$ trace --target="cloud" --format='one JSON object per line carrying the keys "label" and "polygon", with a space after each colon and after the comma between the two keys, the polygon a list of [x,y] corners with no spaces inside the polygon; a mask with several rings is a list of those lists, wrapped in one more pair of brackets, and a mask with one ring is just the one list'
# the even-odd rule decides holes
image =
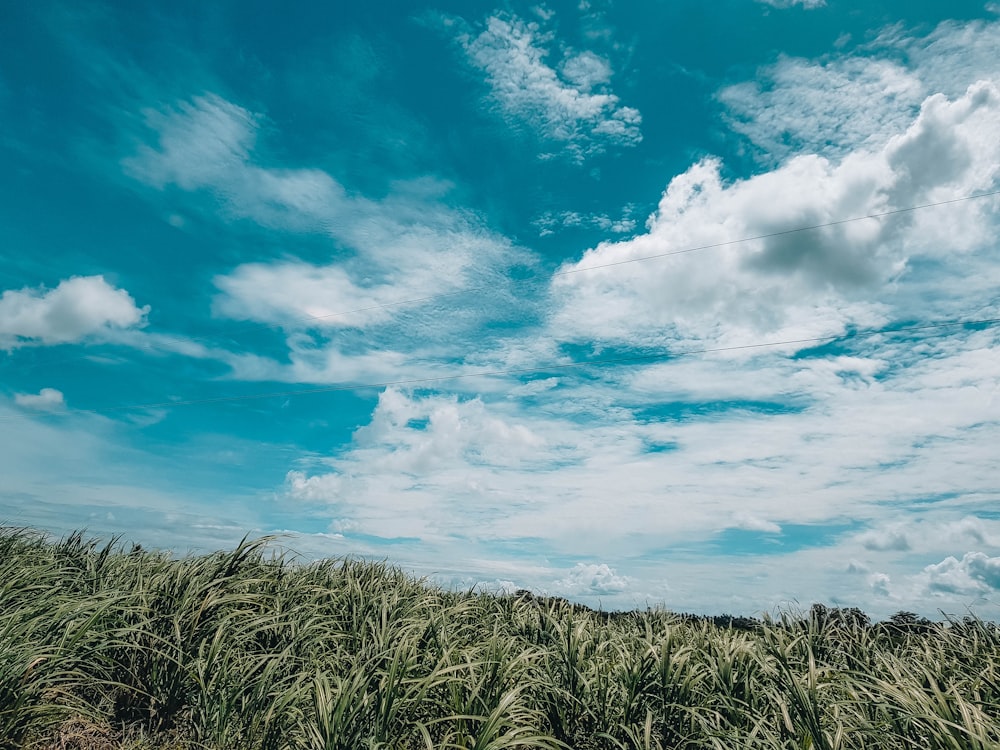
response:
{"label": "cloud", "polygon": [[[396,183],[394,191],[380,202],[349,194],[328,172],[307,168],[293,169],[258,166],[255,145],[262,118],[213,94],[181,102],[162,111],[147,111],[147,125],[157,134],[157,147],[141,146],[136,154],[122,162],[128,174],[160,190],[171,184],[189,191],[208,191],[221,201],[230,216],[249,219],[261,225],[298,233],[329,235],[346,248],[332,265],[320,265],[292,259],[268,263],[246,263],[215,281],[225,294],[216,304],[217,311],[233,316],[256,314],[256,319],[274,320],[278,313],[306,318],[352,307],[369,307],[386,303],[393,292],[403,298],[422,289],[425,296],[465,282],[472,259],[485,266],[502,254],[512,255],[512,262],[523,261],[526,256],[482,228],[466,213],[449,208],[440,201],[450,186],[430,179]],[[365,315],[346,319],[350,324],[387,313],[370,311]],[[321,325],[345,325],[344,317],[329,317]],[[284,296],[271,291],[276,288],[288,289]]]}
{"label": "cloud", "polygon": [[30,409],[45,410],[43,411],[57,409],[65,405],[64,395],[61,391],[51,388],[42,388],[39,393],[35,394],[25,393],[18,393],[14,395],[14,401],[16,405]]}
{"label": "cloud", "polygon": [[[364,534],[386,537],[403,534],[423,536],[429,542],[456,535],[473,539],[516,538],[534,533],[562,538],[605,518],[612,510],[598,500],[602,489],[580,492],[592,476],[598,478],[609,464],[638,460],[643,450],[642,438],[622,434],[616,427],[583,431],[569,419],[521,413],[517,402],[428,395],[416,396],[392,388],[383,392],[369,422],[356,431],[351,447],[326,461],[326,469],[313,474],[295,470],[289,474],[288,487],[291,497],[328,505],[335,517],[353,517]],[[590,467],[586,464],[591,450],[604,452],[601,459]],[[652,467],[631,466],[634,473],[652,478]],[[552,517],[561,502],[571,511],[556,521]],[[630,502],[642,503],[646,492],[639,492]]]}
{"label": "cloud", "polygon": [[[287,473],[286,503],[304,503],[346,535],[419,570],[476,570],[476,580],[512,580],[539,591],[554,584],[584,597],[603,587],[623,606],[647,593],[688,608],[721,606],[718,592],[726,590],[743,611],[803,598],[834,598],[887,614],[890,607],[926,611],[914,570],[974,543],[988,555],[992,527],[975,514],[995,500],[994,446],[1000,437],[1000,419],[991,399],[1000,370],[997,330],[950,329],[928,338],[917,334],[845,338],[828,352],[799,344],[751,354],[690,355],[644,366],[538,374],[539,385],[497,376],[455,386],[468,397],[389,389],[351,441]],[[625,241],[602,243],[562,268],[551,284],[539,327],[464,356],[465,365],[569,363],[572,342],[597,351],[645,347],[662,352],[828,335],[904,320],[995,313],[995,202],[984,200],[788,234],[652,261],[578,273],[583,268],[968,195],[995,185],[1000,157],[1000,100],[994,83],[970,81],[956,93],[936,95],[921,88],[903,117],[885,119],[881,136],[818,154],[803,154],[743,180],[727,180],[720,160],[705,158],[671,180],[643,234]],[[720,530],[720,521],[767,534],[806,524],[821,538],[776,560],[763,545],[734,574],[728,562],[697,558]],[[939,594],[934,603],[968,601],[963,593]],[[674,571],[669,592],[659,580],[666,564]],[[540,559],[529,572],[523,568],[526,550]],[[915,521],[895,528],[900,513]]]}
{"label": "cloud", "polygon": [[597,564],[577,563],[574,568],[568,571],[565,577],[554,581],[554,585],[559,592],[569,595],[584,596],[606,594],[620,594],[630,587],[628,577],[618,575],[614,569],[603,563]]}
{"label": "cloud", "polygon": [[888,574],[880,572],[872,573],[868,578],[868,583],[871,590],[877,597],[886,598],[891,596],[890,586],[891,582],[891,578]]}
{"label": "cloud", "polygon": [[725,87],[716,96],[725,107],[729,125],[754,145],[757,157],[766,163],[779,162],[803,151],[833,156],[842,155],[863,146],[877,149],[907,126],[927,97],[938,92],[954,100],[978,80],[998,80],[1000,73],[997,50],[1000,39],[1000,22],[974,21],[964,23],[945,21],[928,35],[917,35],[897,25],[887,28],[874,40],[858,48],[854,55],[839,55],[811,60],[784,56],[760,70],[754,80]]}
{"label": "cloud", "polygon": [[[644,233],[626,241],[602,243],[562,269],[552,281],[552,335],[564,339],[648,346],[687,342],[726,346],[753,342],[841,335],[852,325],[864,328],[881,325],[888,310],[881,290],[898,287],[900,278],[920,279],[910,268],[915,258],[942,260],[985,247],[992,241],[994,222],[989,201],[958,205],[953,212],[915,212],[797,232],[787,230],[965,196],[993,188],[1000,176],[1000,93],[992,82],[977,82],[954,101],[938,94],[927,98],[911,125],[877,149],[861,148],[837,159],[814,155],[797,156],[769,172],[729,182],[723,180],[721,161],[707,157],[670,181]],[[670,257],[583,272],[587,268],[665,254]],[[702,252],[683,252],[703,245],[718,245]],[[762,237],[753,241],[732,242],[747,237]]]}
{"label": "cloud", "polygon": [[[926,342],[918,355],[910,342],[879,343],[891,365],[863,356],[770,357],[756,362],[692,357],[633,370],[594,371],[584,380],[566,374],[531,389],[530,407],[503,386],[474,398],[389,389],[350,443],[288,473],[286,502],[305,503],[351,539],[364,540],[404,564],[435,571],[460,559],[483,580],[508,579],[538,591],[569,580],[568,573],[514,572],[526,551],[553,562],[588,554],[635,583],[614,600],[625,607],[649,590],[658,602],[669,593],[678,607],[720,607],[718,592],[725,588],[725,561],[692,562],[701,545],[710,545],[725,518],[748,530],[779,534],[781,524],[840,528],[835,537],[810,543],[809,555],[786,557],[795,574],[770,563],[766,547],[748,559],[745,576],[772,576],[753,579],[753,598],[741,599],[741,608],[762,608],[795,598],[838,597],[877,611],[892,606],[922,611],[919,588],[909,583],[915,565],[958,544],[976,543],[984,550],[1000,529],[975,515],[975,508],[990,508],[995,496],[995,459],[991,448],[1000,437],[1000,416],[983,405],[1000,369],[997,331],[987,330]],[[893,577],[892,600],[884,598],[889,583],[836,577],[830,561],[855,559],[860,569]],[[654,588],[659,570],[648,559],[703,579],[701,588],[672,578],[670,593]],[[798,408],[757,409],[761,400],[778,406],[792,398]],[[843,534],[845,523],[869,526],[864,534]],[[398,538],[413,539],[411,547],[400,548]],[[894,526],[902,513],[911,521]]]}
{"label": "cloud", "polygon": [[553,40],[535,23],[527,23],[516,16],[503,14],[489,17],[480,33],[466,28],[457,38],[471,64],[485,73],[495,102],[501,114],[510,122],[526,124],[542,138],[561,143],[574,160],[583,161],[586,157],[602,152],[609,146],[636,146],[642,139],[640,127],[642,119],[638,110],[621,104],[619,98],[608,89],[613,70],[607,60],[589,51],[567,51],[558,70],[545,63],[549,53],[545,46]]}
{"label": "cloud", "polygon": [[305,232],[338,233],[350,211],[359,210],[370,219],[369,203],[349,200],[344,188],[325,172],[313,169],[271,169],[258,167],[252,160],[264,118],[214,94],[206,94],[162,108],[144,110],[145,125],[156,137],[156,145],[140,144],[134,154],[121,160],[124,172],[135,179],[160,190],[173,185],[187,191],[210,191],[232,219],[250,219],[264,226]]}
{"label": "cloud", "polygon": [[437,397],[417,401],[394,389],[388,389],[381,394],[372,422],[358,430],[355,437],[361,447],[391,445],[391,468],[407,474],[424,474],[430,470],[479,463],[493,467],[528,465],[545,440],[527,426],[493,416],[479,398],[460,402],[456,397]]}
{"label": "cloud", "polygon": [[814,9],[826,6],[826,0],[756,0],[776,8],[784,9],[800,5],[805,9]]}
{"label": "cloud", "polygon": [[52,345],[77,342],[117,330],[142,326],[150,309],[148,305],[138,309],[130,293],[108,283],[102,275],[82,277],[74,277],[61,281],[56,288],[47,291],[44,287],[5,291],[0,297],[0,347],[9,350],[26,345]]}
{"label": "cloud", "polygon": [[735,527],[742,530],[776,534],[782,531],[781,526],[771,521],[766,520],[745,512],[741,512],[736,514],[734,519],[735,523]]}
{"label": "cloud", "polygon": [[[144,113],[147,125],[158,133],[158,149],[143,144],[136,155],[123,159],[123,166],[128,174],[143,182],[162,188],[169,184],[175,184],[184,189],[191,190],[212,186],[243,170],[254,146],[261,117],[225,100],[214,94],[206,94],[164,110],[146,109]],[[283,191],[277,186],[274,197],[279,197]],[[292,189],[284,193],[292,199]]]}
{"label": "cloud", "polygon": [[860,540],[865,549],[876,551],[907,551],[912,548],[908,537],[905,532],[899,529],[889,529],[881,531],[871,531],[861,535]]}
{"label": "cloud", "polygon": [[606,59],[588,51],[584,51],[578,54],[567,56],[561,64],[561,70],[562,76],[567,82],[572,83],[580,92],[589,92],[595,88],[610,83],[612,76],[612,70],[610,64]]}
{"label": "cloud", "polygon": [[[342,381],[356,372],[361,379],[381,379],[404,355],[422,347],[440,349],[442,341],[472,341],[482,317],[503,318],[490,308],[506,308],[520,316],[530,305],[513,310],[509,267],[534,264],[532,255],[489,230],[474,214],[447,205],[448,184],[429,178],[396,183],[389,194],[377,201],[346,190],[334,177],[322,170],[261,165],[266,154],[257,141],[264,117],[214,95],[205,95],[145,114],[156,143],[141,146],[122,164],[129,175],[159,190],[172,186],[212,196],[211,206],[230,221],[252,221],[258,225],[296,235],[316,235],[331,238],[328,257],[307,261],[290,255],[265,262],[246,262],[213,279],[218,291],[211,308],[216,316],[282,326],[288,334],[291,366],[253,356],[227,357],[236,377],[315,382]],[[458,294],[467,289],[476,291],[476,307]]]}
{"label": "cloud", "polygon": [[543,237],[555,234],[562,229],[582,228],[587,229],[595,229],[616,234],[624,234],[633,232],[637,226],[636,220],[633,216],[634,206],[626,206],[622,216],[617,220],[604,213],[582,213],[575,211],[546,211],[535,218],[532,223],[539,231],[539,236]]}
{"label": "cloud", "polygon": [[858,535],[855,540],[865,549],[871,552],[903,552],[912,551],[924,554],[931,550],[973,543],[987,548],[993,544],[991,525],[975,515],[966,515],[960,518],[939,518],[930,520],[913,513],[913,518],[903,521],[897,521],[874,529],[870,529]]}
{"label": "cloud", "polygon": [[923,579],[928,591],[933,594],[959,594],[964,595],[990,592],[1000,590],[1000,557],[989,557],[981,552],[967,552],[960,560],[952,556],[947,557],[939,563],[929,565],[923,569]]}
{"label": "cloud", "polygon": [[[926,94],[924,86],[913,72],[893,61],[858,57],[838,57],[826,62],[815,63],[793,58],[783,57],[762,71],[762,79],[728,86],[717,93],[717,98],[728,108],[727,121],[733,130],[746,136],[758,150],[758,156],[769,163],[805,151],[834,155],[843,154],[864,145],[879,146],[910,122]],[[863,106],[872,103],[877,97],[879,106]]]}

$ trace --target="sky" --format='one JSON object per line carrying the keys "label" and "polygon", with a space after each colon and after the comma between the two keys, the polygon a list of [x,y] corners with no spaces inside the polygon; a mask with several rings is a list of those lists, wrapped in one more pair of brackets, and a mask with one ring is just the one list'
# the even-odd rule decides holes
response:
{"label": "sky", "polygon": [[387,561],[441,586],[494,593],[525,588],[606,609],[661,607],[686,613],[762,615],[822,602],[885,617],[897,611],[1000,617],[1000,4],[976,2],[796,0],[556,1],[400,0],[391,4],[45,1],[4,4],[0,29],[0,525],[35,527],[57,537],[78,529],[183,554],[230,547],[246,536],[270,535],[300,559],[347,555]]}

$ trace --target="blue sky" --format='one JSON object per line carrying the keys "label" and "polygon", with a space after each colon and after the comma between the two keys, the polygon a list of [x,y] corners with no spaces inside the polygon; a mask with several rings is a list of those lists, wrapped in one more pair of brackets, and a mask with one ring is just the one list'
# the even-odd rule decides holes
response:
{"label": "blue sky", "polygon": [[594,605],[753,614],[820,601],[886,615],[899,610],[1000,616],[1000,329],[988,321],[1000,318],[998,230],[1000,183],[1000,7],[991,4],[798,0],[647,3],[586,0],[548,3],[404,2],[369,8],[337,3],[25,3],[5,9],[0,31],[0,215],[0,521],[61,534],[79,528],[179,551],[219,549],[248,535],[276,534],[305,557],[353,554],[388,560],[448,586],[545,591]]}

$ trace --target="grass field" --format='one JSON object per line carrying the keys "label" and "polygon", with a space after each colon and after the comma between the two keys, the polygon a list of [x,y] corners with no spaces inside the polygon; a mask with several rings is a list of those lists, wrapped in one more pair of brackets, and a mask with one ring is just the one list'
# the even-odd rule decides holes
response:
{"label": "grass field", "polygon": [[808,613],[755,621],[692,618],[663,612],[599,613],[557,599],[444,592],[385,565],[344,559],[297,565],[273,555],[262,540],[209,556],[184,558],[90,542],[77,535],[55,543],[27,530],[0,530],[0,748],[108,749],[225,748],[356,750],[367,748],[636,748],[912,748],[1000,748],[1000,628],[972,619],[934,624],[904,616],[874,626],[858,611],[814,608]]}

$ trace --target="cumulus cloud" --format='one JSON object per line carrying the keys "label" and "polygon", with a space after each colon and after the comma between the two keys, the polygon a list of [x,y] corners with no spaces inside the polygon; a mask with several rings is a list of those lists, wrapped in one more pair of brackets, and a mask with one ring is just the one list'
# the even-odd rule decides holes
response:
{"label": "cumulus cloud", "polygon": [[395,389],[388,389],[381,394],[371,422],[356,432],[355,437],[360,447],[390,445],[392,468],[410,474],[424,473],[432,468],[442,468],[469,463],[481,463],[491,466],[521,466],[531,463],[532,456],[545,441],[527,426],[493,416],[480,399],[460,401],[455,397],[439,397],[416,400]]}
{"label": "cumulus cloud", "polygon": [[604,563],[597,564],[577,563],[564,577],[555,581],[554,585],[559,592],[569,595],[581,596],[607,594],[618,594],[626,590],[629,585],[628,578],[617,574],[615,570]]}
{"label": "cumulus cloud", "polygon": [[138,327],[144,324],[150,306],[137,307],[133,298],[127,291],[112,286],[100,275],[83,277],[74,277],[61,281],[54,289],[32,288],[5,291],[0,297],[0,347],[9,350],[26,345],[52,345],[77,342],[116,330]]}
{"label": "cumulus cloud", "polygon": [[557,71],[546,62],[549,52],[546,46],[553,40],[535,23],[528,23],[513,15],[496,15],[489,18],[480,32],[465,29],[457,38],[471,64],[484,72],[499,110],[508,121],[526,124],[541,137],[562,144],[573,158],[580,161],[611,146],[633,146],[641,142],[641,115],[637,109],[622,105],[619,99],[609,88],[612,72],[609,62],[591,51],[567,52]]}
{"label": "cumulus cloud", "polygon": [[37,394],[27,393],[18,393],[14,395],[14,401],[16,405],[26,408],[46,411],[60,408],[65,405],[64,394],[59,390],[52,388],[42,388]]}
{"label": "cumulus cloud", "polygon": [[1000,557],[990,557],[981,552],[967,552],[960,560],[952,556],[947,557],[939,563],[929,565],[924,568],[922,577],[928,592],[938,594],[958,594],[963,595],[982,594],[1000,590]]}
{"label": "cumulus cloud", "polygon": [[[625,503],[643,506],[654,500],[642,485],[655,481],[655,468],[640,461],[645,446],[641,435],[630,435],[614,425],[583,431],[571,419],[522,412],[510,399],[488,403],[482,399],[410,394],[389,388],[381,396],[369,422],[355,433],[352,445],[314,473],[293,470],[288,477],[288,494],[301,500],[327,504],[335,517],[354,517],[363,533],[384,537],[404,533],[404,528],[432,540],[451,535],[480,539],[497,538],[514,539],[534,533],[552,539],[565,539],[584,529],[591,535],[602,522],[626,511],[624,506],[614,509],[602,500],[602,493],[624,490],[623,479],[607,474],[607,467],[632,462],[630,487],[636,488]],[[592,465],[587,458],[593,451],[601,455]],[[560,503],[568,512],[559,514]]]}
{"label": "cumulus cloud", "polygon": [[[849,326],[870,327],[883,323],[887,310],[878,291],[896,283],[915,256],[933,258],[981,247],[992,238],[989,201],[959,206],[942,223],[940,213],[902,214],[796,232],[786,230],[909,207],[918,203],[962,197],[994,186],[1000,173],[1000,93],[993,83],[979,81],[954,101],[940,95],[928,97],[910,126],[876,150],[859,149],[838,160],[815,155],[797,156],[771,171],[731,182],[723,180],[720,160],[706,158],[671,180],[644,234],[622,242],[604,242],[563,268],[553,281],[553,336],[652,346],[691,339],[725,346],[769,339],[793,339],[841,335]],[[659,255],[671,257],[577,273],[583,269]],[[685,253],[688,248],[719,245],[703,252]],[[747,236],[761,239],[732,243]]]}

